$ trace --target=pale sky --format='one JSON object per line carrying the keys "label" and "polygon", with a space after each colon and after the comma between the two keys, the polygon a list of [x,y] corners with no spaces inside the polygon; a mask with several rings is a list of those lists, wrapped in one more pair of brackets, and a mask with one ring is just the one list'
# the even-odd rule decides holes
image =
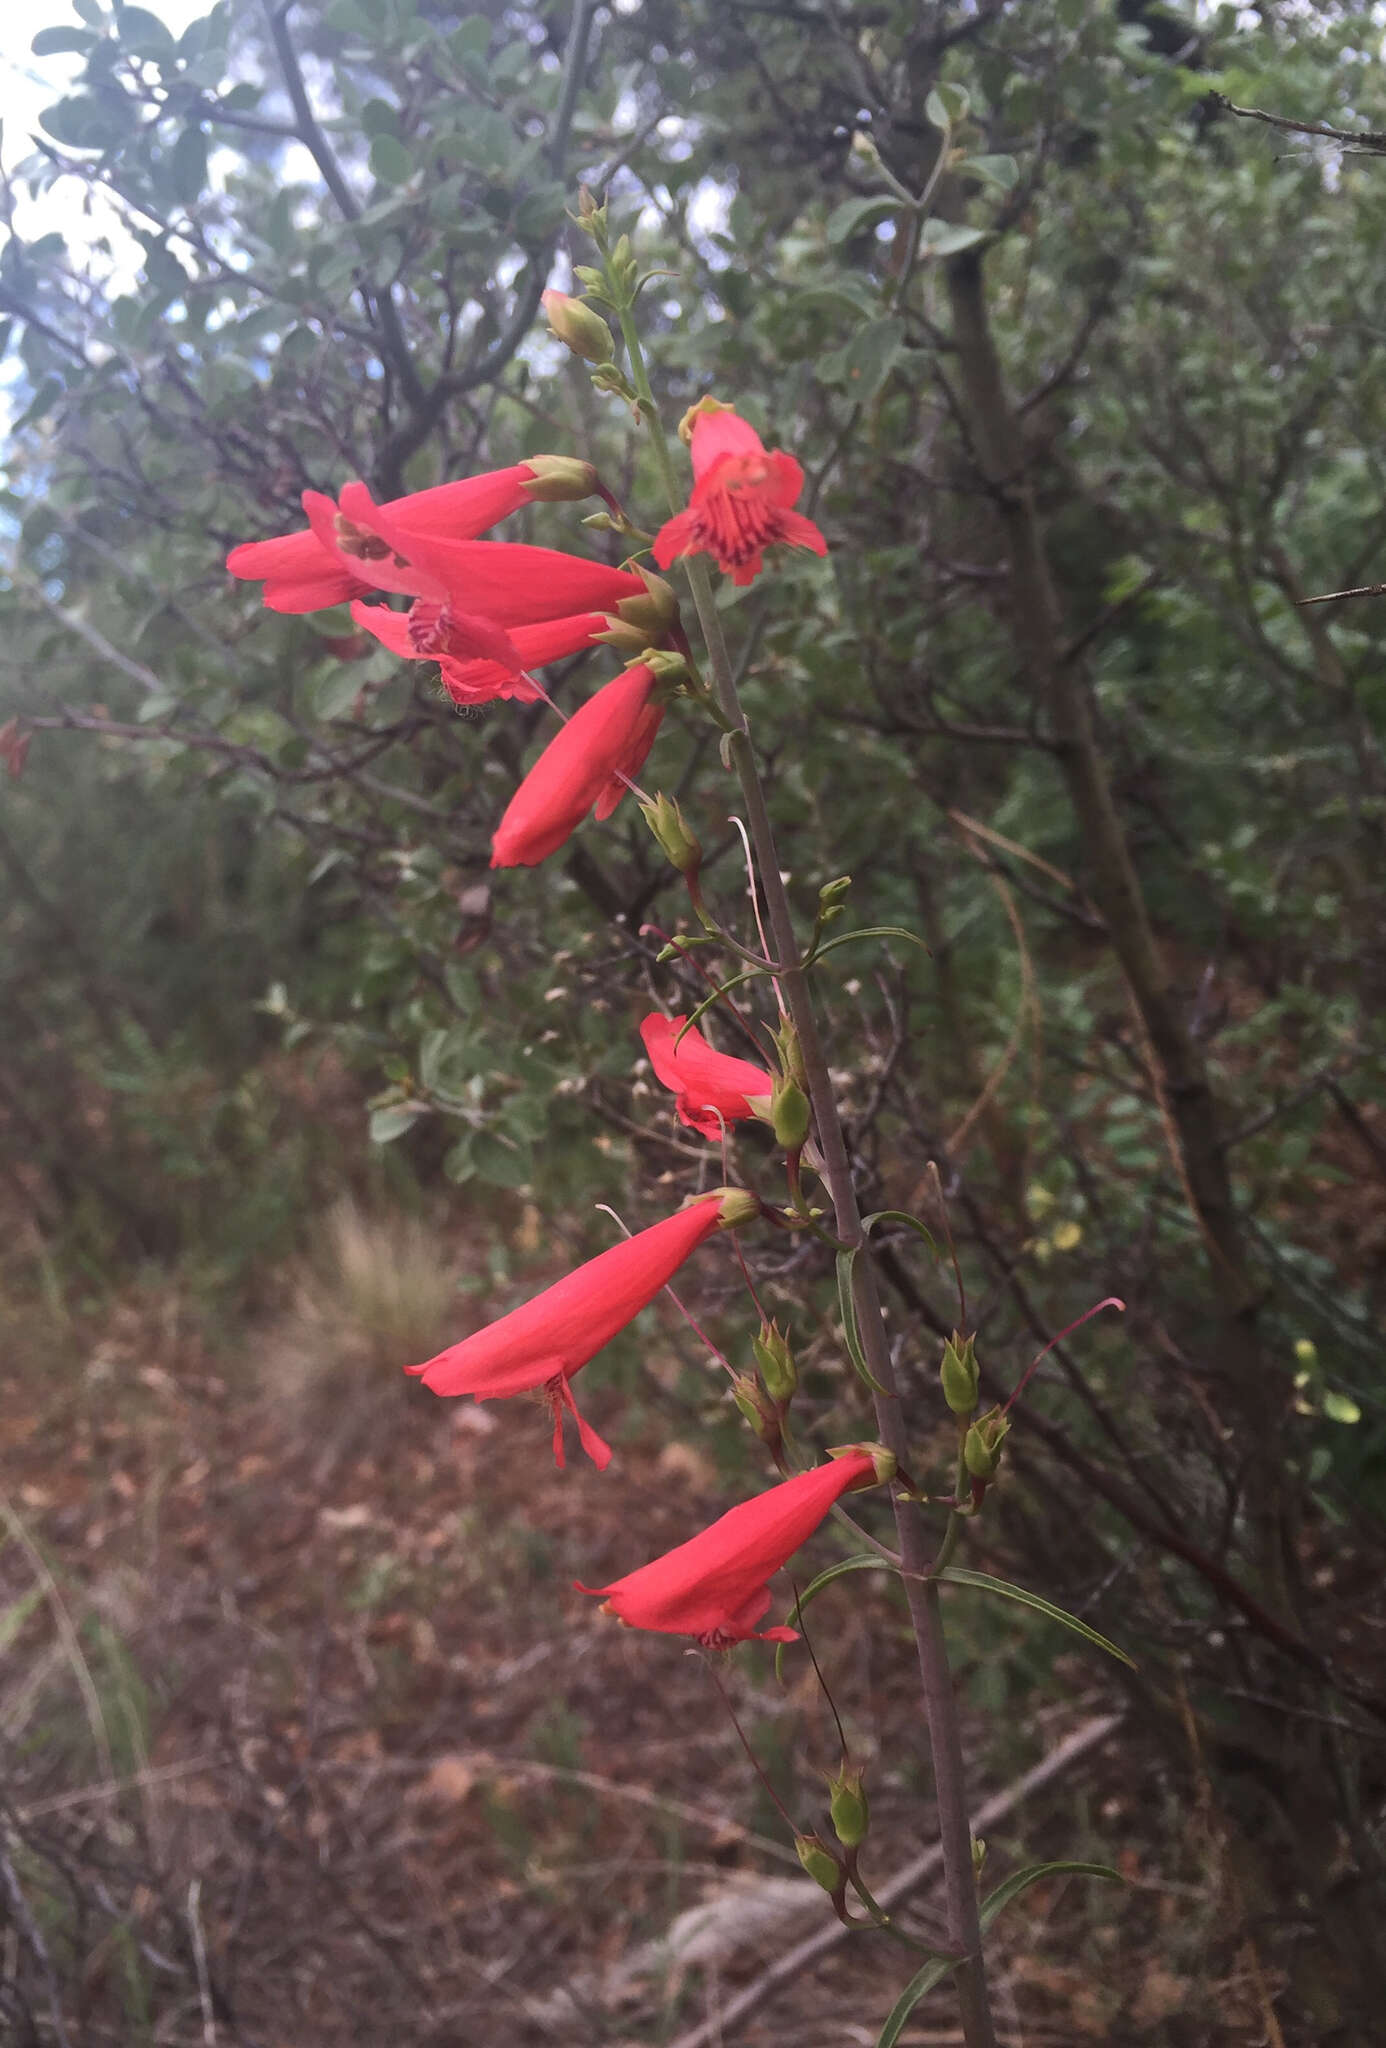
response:
{"label": "pale sky", "polygon": [[[8,169],[32,153],[31,137],[38,129],[38,115],[68,88],[81,69],[81,58],[70,54],[34,57],[29,46],[42,28],[84,25],[67,0],[26,0],[24,5],[0,5],[0,119],[4,119],[0,158]],[[73,240],[90,241],[111,225],[83,217],[76,183],[59,186],[35,205],[23,200],[16,208],[16,229],[26,240],[56,228]],[[210,0],[141,0],[177,35],[191,22],[210,11]]]}

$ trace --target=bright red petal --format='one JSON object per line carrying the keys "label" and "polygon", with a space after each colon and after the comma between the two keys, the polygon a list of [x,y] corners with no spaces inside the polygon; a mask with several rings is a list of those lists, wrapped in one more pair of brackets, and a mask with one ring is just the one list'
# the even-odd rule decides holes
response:
{"label": "bright red petal", "polygon": [[564,843],[593,806],[610,796],[614,769],[625,764],[643,740],[642,761],[654,736],[647,714],[654,677],[648,668],[641,664],[624,671],[583,704],[545,749],[512,798],[492,840],[492,867],[535,866]]}
{"label": "bright red petal", "polygon": [[826,539],[816,525],[806,517],[792,510],[785,510],[780,513],[780,538],[787,544],[808,550],[821,557],[826,556],[828,549]]}
{"label": "bright red petal", "polygon": [[441,1395],[472,1394],[481,1399],[509,1396],[576,1372],[651,1301],[693,1250],[720,1227],[720,1200],[709,1196],[612,1247],[510,1313],[423,1364],[405,1369]]}
{"label": "bright red petal", "polygon": [[722,458],[764,455],[764,445],[758,433],[750,424],[733,411],[699,413],[693,424],[691,450],[694,475],[697,480]]}
{"label": "bright red petal", "polygon": [[[871,1458],[861,1452],[811,1469],[733,1508],[699,1534],[658,1559],[604,1588],[578,1588],[605,1598],[614,1612],[630,1626],[693,1636],[719,1644],[746,1638],[771,1603],[767,1580],[806,1541],[842,1494],[873,1471]],[[793,1640],[793,1632],[775,1628],[763,1633],[768,1640]]]}
{"label": "bright red petal", "polygon": [[645,585],[633,574],[554,550],[501,542],[450,542],[410,533],[404,528],[391,526],[385,537],[394,538],[420,575],[425,575],[461,610],[482,612],[507,628],[591,612],[614,612],[622,599],[646,597]]}
{"label": "bright red petal", "polygon": [[697,551],[696,538],[697,519],[693,509],[686,509],[672,516],[660,529],[653,543],[653,554],[656,564],[661,568],[668,568],[676,558],[685,553]]}

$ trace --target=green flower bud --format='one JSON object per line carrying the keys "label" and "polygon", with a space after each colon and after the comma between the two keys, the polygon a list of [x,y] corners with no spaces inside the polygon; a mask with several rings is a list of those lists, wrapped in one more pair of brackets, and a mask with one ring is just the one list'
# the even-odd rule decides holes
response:
{"label": "green flower bud", "polygon": [[603,364],[612,360],[614,352],[613,336],[606,323],[594,309],[574,297],[555,290],[546,290],[542,295],[542,302],[548,319],[550,332],[576,356],[594,364]]}
{"label": "green flower bud", "polygon": [[785,1018],[775,1038],[782,1074],[789,1080],[797,1084],[800,1089],[807,1090],[807,1076],[797,1030],[789,1019]]}
{"label": "green flower bud", "polygon": [[845,1884],[845,1873],[838,1859],[817,1834],[796,1834],[794,1840],[796,1852],[806,1873],[827,1892],[832,1896],[837,1896]]}
{"label": "green flower bud", "polygon": [[811,1112],[808,1097],[793,1079],[783,1076],[776,1080],[771,1099],[770,1119],[777,1143],[787,1152],[798,1152],[808,1136]]}
{"label": "green flower bud", "polygon": [[783,1403],[791,1399],[798,1386],[797,1370],[787,1338],[773,1321],[763,1324],[752,1346],[767,1391],[775,1401]]}
{"label": "green flower bud", "polygon": [[964,1339],[955,1331],[945,1345],[940,1368],[940,1378],[946,1402],[952,1412],[961,1417],[971,1416],[977,1408],[979,1389],[979,1371],[975,1357],[975,1338],[970,1335]]}
{"label": "green flower bud", "polygon": [[696,875],[701,865],[703,852],[700,842],[687,826],[678,803],[661,792],[652,800],[640,800],[639,806],[654,837],[673,867],[686,875]]}
{"label": "green flower bud", "polygon": [[975,1480],[988,1481],[996,1475],[1001,1459],[1001,1446],[1010,1426],[998,1406],[993,1408],[970,1425],[964,1440],[963,1456],[966,1469]]}
{"label": "green flower bud", "polygon": [[758,1438],[772,1448],[778,1446],[782,1437],[780,1417],[765,1392],[754,1377],[748,1374],[737,1374],[732,1377],[731,1390],[736,1405]]}
{"label": "green flower bud", "polygon": [[607,208],[605,203],[599,203],[588,187],[582,185],[579,190],[577,223],[590,234],[600,246],[604,243],[607,225]]}
{"label": "green flower bud", "polygon": [[846,1849],[857,1849],[865,1839],[870,1825],[869,1802],[862,1783],[860,1767],[844,1765],[842,1772],[836,1777],[829,1780],[830,1813],[837,1839]]}

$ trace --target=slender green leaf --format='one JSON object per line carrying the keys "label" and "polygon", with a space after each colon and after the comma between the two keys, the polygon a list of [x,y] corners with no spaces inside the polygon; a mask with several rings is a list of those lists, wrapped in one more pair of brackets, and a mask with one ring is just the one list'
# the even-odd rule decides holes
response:
{"label": "slender green leaf", "polygon": [[[1076,1862],[1056,1862],[1030,1866],[1007,1879],[980,1907],[981,1930],[985,1933],[1008,1903],[1033,1884],[1047,1877],[1065,1875],[1084,1875],[1120,1882],[1119,1874],[1104,1865]],[[939,1984],[956,1968],[959,1958],[939,1955],[924,1965],[901,1994],[877,2038],[876,2048],[894,2048],[906,2021],[922,1998]]]}
{"label": "slender green leaf", "polygon": [[939,1255],[938,1243],[922,1221],[908,1212],[895,1209],[890,1209],[871,1214],[863,1219],[863,1230],[869,1235],[877,1224],[888,1222],[896,1222],[908,1228],[925,1243],[936,1259]]}
{"label": "slender green leaf", "polygon": [[[899,1569],[887,1559],[875,1553],[860,1553],[841,1560],[821,1571],[798,1596],[785,1619],[785,1626],[796,1626],[801,1619],[804,1608],[828,1585],[846,1574],[864,1570],[877,1570],[895,1572]],[[776,1646],[775,1671],[777,1680],[782,1679],[782,1659],[786,1645],[781,1643]]]}
{"label": "slender green leaf", "polygon": [[768,970],[753,967],[745,970],[720,985],[687,1017],[674,1042],[675,1051],[687,1032],[695,1027],[699,1021],[722,997],[747,981],[757,978]]}
{"label": "slender green leaf", "polygon": [[932,956],[928,947],[918,936],[904,928],[887,925],[861,928],[841,934],[815,949],[807,964],[813,964],[841,946],[859,940],[873,938],[895,938],[904,940]]}
{"label": "slender green leaf", "polygon": [[1102,1864],[1078,1861],[1056,1861],[1031,1865],[1013,1874],[994,1890],[981,1905],[979,1915],[982,1932],[987,1932],[1001,1912],[1018,1896],[1037,1882],[1056,1876],[1088,1876],[1119,1883],[1123,1881],[1117,1871]]}
{"label": "slender green leaf", "polygon": [[861,1340],[853,1289],[853,1273],[859,1247],[836,1254],[837,1286],[845,1339],[853,1367],[863,1381],[874,1393],[883,1394],[887,1392],[874,1377],[867,1362]]}
{"label": "slender green leaf", "polygon": [[944,1980],[956,1966],[957,1958],[940,1955],[927,1962],[905,1988],[890,2013],[877,2039],[876,2048],[894,2048],[906,2021],[922,1998]]}
{"label": "slender green leaf", "polygon": [[947,1566],[937,1576],[941,1582],[968,1586],[992,1592],[1030,1608],[1061,1624],[1134,1670],[1138,1668],[1127,1654],[1104,1636],[1077,1617],[1030,1591],[1003,1580],[963,1567]]}

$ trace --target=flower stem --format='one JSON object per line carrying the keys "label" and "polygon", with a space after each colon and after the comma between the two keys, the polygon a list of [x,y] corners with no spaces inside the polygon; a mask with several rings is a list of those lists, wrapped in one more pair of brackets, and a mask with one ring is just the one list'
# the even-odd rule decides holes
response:
{"label": "flower stem", "polygon": [[[873,1377],[883,1391],[874,1397],[879,1438],[908,1470],[908,1438],[874,1270],[856,1198],[842,1124],[795,931],[768,808],[706,560],[697,554],[683,560],[706,646],[716,699],[725,724],[724,757],[737,776],[762,884],[774,953],[784,965],[779,984],[800,1045],[837,1232],[845,1246],[861,1249],[852,1269],[861,1342]],[[958,1712],[948,1662],[937,1583],[930,1582],[927,1535],[919,1506],[895,1494],[893,1501],[904,1584],[917,1648],[932,1755],[950,1945],[963,1956],[955,1972],[966,2048],[997,2048],[982,1951]],[[632,378],[672,512],[679,510],[682,494],[662,420],[654,401],[634,316],[628,308],[619,314]]]}

